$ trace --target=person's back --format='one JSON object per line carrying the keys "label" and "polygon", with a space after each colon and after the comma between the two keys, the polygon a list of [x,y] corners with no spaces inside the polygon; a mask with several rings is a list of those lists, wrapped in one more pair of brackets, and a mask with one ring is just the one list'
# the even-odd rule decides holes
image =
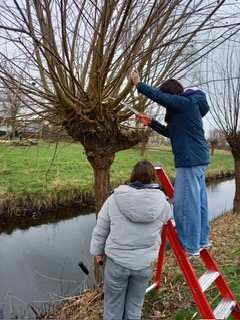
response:
{"label": "person's back", "polygon": [[143,123],[163,135],[170,138],[174,155],[175,167],[177,168],[174,186],[174,217],[179,240],[189,256],[199,257],[201,247],[208,248],[211,246],[208,240],[210,229],[208,214],[208,201],[205,181],[205,177],[210,158],[208,145],[204,135],[202,117],[205,116],[209,109],[205,94],[200,90],[195,90],[189,89],[184,91],[183,87],[177,80],[171,79],[164,81],[158,90],[140,81],[140,76],[138,70],[134,69],[131,75],[132,81],[136,85],[138,92],[143,94],[150,99],[160,104],[166,108],[166,112],[165,121],[167,125],[163,125],[151,117],[141,114],[140,118],[142,119]]}
{"label": "person's back", "polygon": [[104,319],[108,320],[115,319],[141,319],[141,311],[147,286],[152,275],[152,268],[151,263],[157,258],[161,241],[161,232],[163,224],[167,222],[171,217],[170,205],[162,191],[156,187],[155,180],[156,176],[155,167],[148,161],[144,160],[137,163],[132,172],[130,182],[115,189],[113,194],[107,199],[99,213],[97,224],[93,231],[90,252],[97,257],[97,262],[100,256],[105,253],[107,257],[105,269],[104,294]]}
{"label": "person's back", "polygon": [[[169,205],[164,194],[158,189],[151,188],[151,184],[147,189],[143,183],[141,189],[137,189],[131,185],[123,185],[115,189],[108,202],[109,208],[109,218],[111,222],[111,229],[105,245],[105,253],[116,262],[125,267],[135,270],[139,270],[149,265],[157,256],[161,240],[159,233],[163,225],[168,219]],[[124,255],[120,254],[124,249]],[[142,257],[144,254],[144,260]]]}
{"label": "person's back", "polygon": [[[202,116],[201,116],[197,100],[193,97],[177,97],[177,100],[174,94],[172,97],[173,101],[176,101],[176,109],[171,111],[171,122],[168,126],[168,137],[170,138],[175,159],[175,167],[189,166],[206,165],[209,163],[209,150],[207,142],[205,138],[205,133],[203,127]],[[158,129],[160,124],[154,120],[148,126],[152,128],[160,133]]]}
{"label": "person's back", "polygon": [[149,124],[150,127],[161,134],[170,138],[172,146],[175,162],[175,167],[184,167],[204,165],[210,164],[208,144],[205,137],[205,133],[203,127],[202,117],[208,112],[209,108],[206,98],[206,95],[200,90],[194,90],[190,89],[185,91],[179,82],[173,79],[165,81],[159,88],[158,90],[149,86],[144,83],[139,83],[137,86],[138,91],[163,106],[167,109],[167,126],[164,126],[154,119]]}

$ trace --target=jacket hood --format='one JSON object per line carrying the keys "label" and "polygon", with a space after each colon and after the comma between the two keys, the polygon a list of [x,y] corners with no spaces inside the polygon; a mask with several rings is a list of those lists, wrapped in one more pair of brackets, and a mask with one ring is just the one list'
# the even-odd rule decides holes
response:
{"label": "jacket hood", "polygon": [[188,89],[184,91],[184,92],[179,95],[183,96],[192,95],[192,94],[201,95],[205,96],[205,94],[202,90],[198,89]]}
{"label": "jacket hood", "polygon": [[125,184],[128,185],[136,189],[144,189],[148,188],[155,189],[160,189],[160,187],[158,183],[154,183],[144,184],[138,181],[134,181],[136,182],[130,182]]}
{"label": "jacket hood", "polygon": [[165,205],[165,203],[162,198],[163,194],[159,189],[146,188],[142,189],[138,189],[131,187],[127,185],[122,185],[114,190],[114,196],[117,204],[120,210],[125,217],[131,221],[136,222],[143,223],[150,222],[157,219],[160,215]]}
{"label": "jacket hood", "polygon": [[196,90],[192,89],[188,89],[179,95],[182,95],[180,96],[192,97],[197,100],[198,106],[199,104],[199,109],[202,117],[204,117],[209,110],[209,106],[206,97],[206,95],[202,90],[198,89]]}

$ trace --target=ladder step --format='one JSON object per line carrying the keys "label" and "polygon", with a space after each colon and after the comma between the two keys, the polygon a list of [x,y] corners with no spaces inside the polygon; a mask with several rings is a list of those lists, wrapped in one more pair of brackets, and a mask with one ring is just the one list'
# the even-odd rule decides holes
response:
{"label": "ladder step", "polygon": [[216,319],[220,320],[223,319],[227,319],[227,318],[231,313],[232,309],[236,304],[237,303],[233,300],[227,299],[228,298],[223,298],[219,304],[214,311],[214,315]]}
{"label": "ladder step", "polygon": [[218,271],[213,271],[209,270],[207,271],[199,278],[199,282],[203,291],[204,293],[206,289],[209,288],[212,283],[217,279],[220,274]]}

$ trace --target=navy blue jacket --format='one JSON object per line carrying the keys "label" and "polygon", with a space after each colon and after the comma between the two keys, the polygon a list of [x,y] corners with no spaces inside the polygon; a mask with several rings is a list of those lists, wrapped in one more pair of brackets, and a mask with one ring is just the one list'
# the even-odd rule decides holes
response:
{"label": "navy blue jacket", "polygon": [[153,119],[149,126],[150,127],[162,135],[170,138],[175,161],[175,167],[185,167],[207,165],[210,163],[209,149],[204,132],[202,118],[209,110],[209,106],[206,99],[206,95],[200,90],[187,90],[179,95],[165,93],[145,84],[141,82],[137,86],[138,92],[141,93],[153,101],[160,104],[171,112],[171,122],[170,126],[166,126]]}

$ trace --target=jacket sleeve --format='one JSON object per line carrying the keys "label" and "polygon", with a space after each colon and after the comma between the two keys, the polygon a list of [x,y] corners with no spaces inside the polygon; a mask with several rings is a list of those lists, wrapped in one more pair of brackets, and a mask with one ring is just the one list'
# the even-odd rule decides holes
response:
{"label": "jacket sleeve", "polygon": [[164,136],[169,138],[169,129],[165,126],[163,125],[155,119],[152,119],[151,124],[150,122],[148,126],[152,128],[155,131]]}
{"label": "jacket sleeve", "polygon": [[153,101],[157,103],[170,110],[180,110],[178,111],[184,110],[189,101],[187,98],[176,94],[173,94],[165,93],[144,83],[140,82],[139,84],[138,82],[137,88],[138,92],[144,95]]}
{"label": "jacket sleeve", "polygon": [[98,215],[97,222],[97,223],[93,231],[92,236],[90,247],[90,253],[95,256],[103,254],[106,240],[110,232],[110,220],[108,208],[109,206],[109,200],[107,199],[103,205]]}

